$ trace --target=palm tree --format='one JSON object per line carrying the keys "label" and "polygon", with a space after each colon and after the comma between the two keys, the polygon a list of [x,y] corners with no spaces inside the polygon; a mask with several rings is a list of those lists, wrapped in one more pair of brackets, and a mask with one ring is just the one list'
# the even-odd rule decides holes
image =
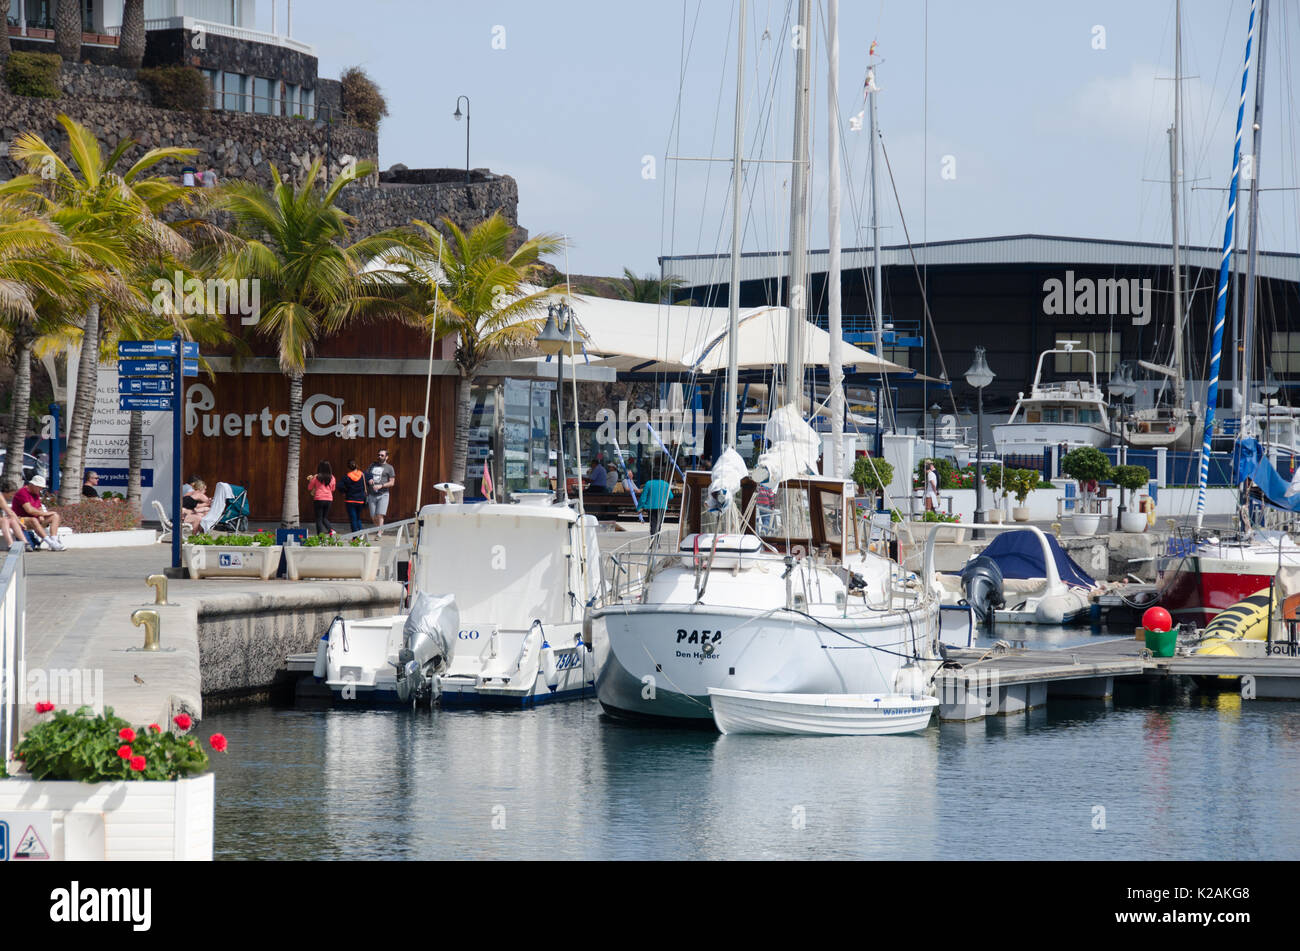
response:
{"label": "palm tree", "polygon": [[56,52],[67,62],[78,62],[80,58],[83,28],[82,5],[81,0],[57,0],[57,12],[55,22],[55,40]]}
{"label": "palm tree", "polygon": [[144,15],[144,0],[125,0],[122,17],[117,58],[118,65],[130,69],[139,69],[142,65],[146,42]]}
{"label": "palm tree", "polygon": [[106,156],[92,132],[62,114],[58,118],[69,138],[70,165],[38,135],[23,132],[14,142],[10,153],[32,173],[42,173],[42,181],[29,192],[41,201],[44,214],[92,261],[97,278],[84,286],[84,316],[76,395],[61,476],[59,504],[74,504],[80,497],[84,452],[93,414],[98,368],[101,306],[130,299],[129,281],[137,262],[160,256],[185,259],[191,248],[174,226],[161,219],[171,206],[190,204],[193,192],[175,181],[145,174],[159,162],[185,160],[196,154],[195,149],[152,148],[121,174],[115,170],[135,142],[125,138]]}
{"label": "palm tree", "polygon": [[7,22],[10,9],[11,0],[0,0],[0,23],[3,27],[0,31],[0,65],[2,65],[9,56],[11,52],[11,44],[8,32]]}
{"label": "palm tree", "polygon": [[[521,295],[520,290],[541,267],[540,256],[559,252],[565,247],[559,235],[543,234],[530,238],[512,253],[507,250],[514,228],[498,213],[464,233],[449,217],[441,219],[449,237],[445,239],[431,224],[416,220],[417,235],[406,247],[385,258],[388,266],[405,272],[411,288],[408,302],[435,336],[456,335],[457,341],[455,360],[459,372],[453,457],[452,481],[465,482],[473,384],[484,362],[499,354],[530,347],[542,326],[541,312],[554,295],[551,289]],[[434,309],[436,285],[438,308]]]}
{"label": "palm tree", "polygon": [[624,300],[643,303],[666,303],[674,290],[686,284],[685,280],[675,275],[669,275],[661,278],[650,275],[639,277],[625,266],[623,283],[613,283],[613,288],[618,297]]}
{"label": "palm tree", "polygon": [[316,160],[297,189],[272,165],[272,184],[269,191],[249,182],[231,182],[216,196],[213,206],[231,215],[236,243],[225,247],[216,268],[219,277],[260,281],[261,316],[257,332],[275,340],[280,369],[289,379],[290,412],[287,467],[282,502],[281,526],[296,527],[299,523],[300,466],[303,388],[305,366],[318,340],[338,331],[346,321],[390,308],[394,289],[363,273],[364,266],[399,247],[407,239],[399,232],[384,232],[349,243],[349,225],[354,220],[335,203],[346,184],[374,173],[373,163],[363,162],[339,176],[326,188],[320,188],[321,162]]}

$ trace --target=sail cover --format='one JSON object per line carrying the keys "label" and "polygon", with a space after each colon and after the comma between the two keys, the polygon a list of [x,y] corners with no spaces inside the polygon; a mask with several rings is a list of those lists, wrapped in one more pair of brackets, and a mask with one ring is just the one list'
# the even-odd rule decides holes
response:
{"label": "sail cover", "polygon": [[1261,457],[1251,476],[1252,481],[1258,486],[1267,502],[1276,508],[1294,512],[1300,512],[1300,495],[1288,495],[1289,483],[1276,470],[1266,457]]}
{"label": "sail cover", "polygon": [[[1005,579],[1032,579],[1045,577],[1046,571],[1042,546],[1037,535],[1030,531],[1015,531],[999,534],[980,554],[995,560]],[[1046,535],[1046,541],[1051,551],[1061,580],[1068,585],[1092,589],[1097,583],[1065,553],[1054,536]]]}

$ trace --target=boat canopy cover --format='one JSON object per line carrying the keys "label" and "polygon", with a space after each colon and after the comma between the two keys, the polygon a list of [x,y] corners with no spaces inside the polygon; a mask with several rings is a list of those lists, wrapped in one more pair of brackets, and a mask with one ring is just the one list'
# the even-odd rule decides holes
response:
{"label": "boat canopy cover", "polygon": [[[1045,577],[1046,571],[1042,546],[1038,537],[1034,532],[1025,530],[1001,533],[980,554],[995,560],[1005,579],[1032,579]],[[1046,542],[1053,555],[1058,573],[1065,584],[1076,587],[1093,588],[1097,584],[1060,546],[1055,537],[1047,534]]]}
{"label": "boat canopy cover", "polygon": [[1288,494],[1290,483],[1280,475],[1266,457],[1260,457],[1251,476],[1253,482],[1260,488],[1265,500],[1273,507],[1294,512],[1300,512],[1300,495]]}

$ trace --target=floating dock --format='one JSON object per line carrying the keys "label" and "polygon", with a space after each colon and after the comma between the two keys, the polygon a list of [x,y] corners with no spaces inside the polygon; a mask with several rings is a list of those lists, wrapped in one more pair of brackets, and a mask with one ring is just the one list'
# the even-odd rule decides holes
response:
{"label": "floating dock", "polygon": [[1019,648],[947,649],[948,660],[956,666],[942,668],[935,681],[941,720],[968,721],[990,716],[1017,714],[1045,704],[1052,698],[1107,699],[1113,695],[1115,678],[1159,679],[1176,676],[1242,678],[1242,693],[1253,699],[1300,699],[1300,656],[1279,656],[1250,658],[1215,655],[1152,657],[1140,639],[1111,639],[1073,648],[1054,650],[1030,650]]}

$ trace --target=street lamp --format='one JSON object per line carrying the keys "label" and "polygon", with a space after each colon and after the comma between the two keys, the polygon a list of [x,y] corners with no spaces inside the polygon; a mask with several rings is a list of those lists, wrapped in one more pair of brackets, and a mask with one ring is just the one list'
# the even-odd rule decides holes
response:
{"label": "street lamp", "polygon": [[[982,487],[982,391],[994,380],[994,375],[985,358],[985,347],[977,346],[974,351],[974,361],[964,375],[968,384],[977,390],[977,413],[976,468],[975,483],[977,496],[974,520],[977,525],[985,522]],[[976,528],[973,533],[973,538],[983,538],[982,529]]]}
{"label": "street lamp", "polygon": [[[456,110],[452,116],[458,121],[464,116],[466,126],[466,165],[465,180],[466,184],[470,184],[470,101],[468,96],[458,96],[456,103]],[[465,110],[463,114],[460,109],[460,102],[463,98],[465,102]]]}
{"label": "street lamp", "polygon": [[558,356],[558,441],[556,503],[567,504],[567,481],[565,468],[564,423],[564,380],[563,367],[565,354],[573,354],[575,348],[573,338],[574,315],[572,309],[566,304],[551,304],[548,308],[548,316],[543,329],[534,340],[545,355]]}
{"label": "street lamp", "polygon": [[[1114,407],[1121,443],[1119,453],[1120,465],[1126,464],[1126,446],[1124,401],[1136,394],[1138,387],[1133,375],[1131,365],[1122,361],[1113,372],[1107,385],[1113,400],[1119,401]],[[1116,530],[1122,530],[1122,515],[1126,512],[1124,489],[1120,486],[1120,503],[1117,508]]]}
{"label": "street lamp", "polygon": [[931,406],[928,410],[932,425],[932,458],[937,458],[937,423],[942,411],[940,406],[936,403]]}

